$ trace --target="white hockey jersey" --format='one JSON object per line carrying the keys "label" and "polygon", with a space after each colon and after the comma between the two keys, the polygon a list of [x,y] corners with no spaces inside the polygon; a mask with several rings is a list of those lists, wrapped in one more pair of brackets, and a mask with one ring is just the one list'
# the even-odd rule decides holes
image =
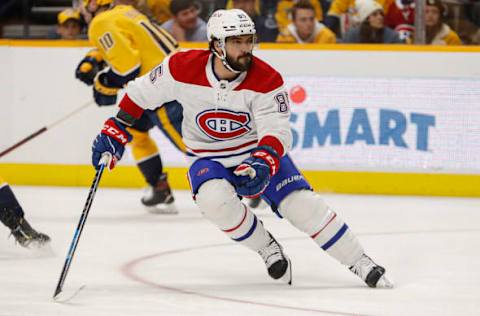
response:
{"label": "white hockey jersey", "polygon": [[281,75],[270,66],[254,56],[250,70],[241,73],[234,81],[218,80],[213,71],[213,54],[207,50],[191,50],[183,52],[179,52],[167,58],[157,67],[149,73],[130,82],[126,88],[126,94],[120,103],[120,108],[137,118],[143,109],[154,109],[170,101],[177,100],[183,108],[182,136],[187,149],[187,155],[194,160],[206,157],[221,163],[226,167],[236,166],[249,156],[250,150],[259,145],[271,145],[281,156],[290,149],[292,140],[289,120],[290,112],[287,95]]}

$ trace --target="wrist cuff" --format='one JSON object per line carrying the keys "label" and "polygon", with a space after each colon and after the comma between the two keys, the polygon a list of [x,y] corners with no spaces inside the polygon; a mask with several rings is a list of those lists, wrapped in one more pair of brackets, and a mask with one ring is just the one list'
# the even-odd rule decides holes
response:
{"label": "wrist cuff", "polygon": [[284,154],[284,149],[283,145],[280,140],[276,137],[268,135],[262,138],[259,142],[258,146],[260,147],[265,146],[271,147],[279,157],[279,158],[283,156]]}
{"label": "wrist cuff", "polygon": [[126,93],[120,102],[119,106],[121,110],[135,119],[139,119],[145,110],[139,106],[133,101],[132,101],[128,95]]}

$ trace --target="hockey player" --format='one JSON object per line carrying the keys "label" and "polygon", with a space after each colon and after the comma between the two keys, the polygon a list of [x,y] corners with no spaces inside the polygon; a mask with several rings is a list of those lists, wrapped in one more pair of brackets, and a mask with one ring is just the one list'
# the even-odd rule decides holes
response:
{"label": "hockey player", "polygon": [[50,237],[33,229],[24,217],[24,212],[9,185],[0,176],[0,221],[11,230],[11,233],[19,244],[24,247],[35,246],[40,247],[50,242]]}
{"label": "hockey player", "polygon": [[154,70],[156,77],[145,75],[128,84],[117,115],[107,120],[101,132],[94,141],[92,159],[97,168],[101,156],[106,153],[112,156],[110,168],[120,159],[130,136],[126,127],[135,123],[145,110],[177,99],[184,107],[183,138],[192,162],[188,174],[192,192],[202,213],[233,240],[258,253],[263,258],[270,277],[291,283],[291,262],[280,245],[251,210],[237,196],[251,197],[262,196],[276,213],[310,236],[314,242],[334,258],[345,265],[371,287],[391,287],[392,283],[385,277],[385,269],[372,261],[365,253],[357,238],[340,216],[333,211],[312,189],[292,161],[288,154],[292,141],[289,119],[290,113],[288,98],[281,75],[270,66],[251,54],[256,40],[254,24],[243,10],[234,9],[214,11],[208,22],[209,50],[194,50],[173,54]]}
{"label": "hockey player", "polygon": [[[136,1],[124,0],[86,0],[85,6],[94,17],[89,26],[88,32],[90,41],[96,48],[88,53],[78,66],[76,70],[76,77],[88,85],[93,85],[93,92],[96,103],[100,106],[115,105],[118,92],[127,82],[145,74],[172,52],[177,51],[178,45],[174,38],[164,30],[153,23],[130,4]],[[134,125],[128,128],[129,132],[133,137],[131,144],[132,152],[137,164],[149,186],[148,190],[140,201],[153,213],[178,213],[173,206],[173,198],[156,144],[149,135],[149,130],[157,125],[175,147],[185,153],[185,147],[181,138],[182,107],[176,102],[171,102],[161,107],[147,111]]]}

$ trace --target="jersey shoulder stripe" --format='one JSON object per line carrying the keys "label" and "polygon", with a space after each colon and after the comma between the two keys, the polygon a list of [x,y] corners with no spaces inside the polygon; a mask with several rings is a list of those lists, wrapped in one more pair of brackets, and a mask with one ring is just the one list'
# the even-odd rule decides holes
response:
{"label": "jersey shoulder stripe", "polygon": [[206,75],[206,67],[210,54],[209,50],[188,50],[190,51],[179,52],[171,56],[169,62],[169,69],[171,74],[175,81],[195,85],[211,87]]}
{"label": "jersey shoulder stripe", "polygon": [[279,73],[272,67],[265,62],[258,58],[254,56],[252,62],[251,66],[247,73],[247,75],[240,85],[233,89],[237,91],[244,90],[249,90],[260,93],[267,93],[277,89],[283,85],[283,79]]}

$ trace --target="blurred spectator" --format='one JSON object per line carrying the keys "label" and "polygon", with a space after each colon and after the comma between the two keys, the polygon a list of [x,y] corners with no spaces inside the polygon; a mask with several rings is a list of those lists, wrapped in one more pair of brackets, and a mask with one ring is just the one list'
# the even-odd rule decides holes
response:
{"label": "blurred spectator", "polygon": [[[293,6],[299,1],[297,0],[278,0],[277,10],[275,16],[280,32],[285,32],[292,19],[291,15]],[[323,12],[320,4],[318,0],[310,0],[310,2],[314,8],[315,18],[318,22],[323,20]]]}
{"label": "blurred spectator", "polygon": [[446,1],[443,3],[445,6],[445,13],[443,18],[443,22],[449,25],[458,35],[463,45],[478,44],[477,36],[479,31],[480,22],[479,18],[480,8],[480,2],[477,0],[470,0],[469,3],[454,1]]}
{"label": "blurred spectator", "polygon": [[206,24],[199,16],[199,8],[194,0],[172,0],[170,4],[170,10],[173,16],[173,17],[166,22],[162,24],[162,27],[169,31],[177,41],[185,41],[200,42],[207,41],[207,35]]}
{"label": "blurred spectator", "polygon": [[385,11],[385,25],[395,30],[399,35],[402,40],[406,40],[410,44],[413,40],[414,27],[415,9],[415,0],[395,0],[390,3]]}
{"label": "blurred spectator", "polygon": [[95,4],[96,7],[96,5],[94,1],[90,1],[86,6],[83,1],[79,3],[77,8],[79,11],[83,20],[86,25],[89,25],[90,21],[93,19],[93,15],[89,9],[89,7]]}
{"label": "blurred spectator", "polygon": [[460,45],[462,44],[459,37],[447,24],[443,23],[443,19],[445,15],[445,7],[441,1],[442,0],[426,0],[425,13],[426,39],[426,44],[437,45]]}
{"label": "blurred spectator", "polygon": [[[275,14],[277,10],[277,7],[279,0],[255,0],[255,10],[258,15],[266,16],[269,14]],[[234,0],[228,0],[223,2],[227,4],[223,6],[220,7],[223,8],[230,9],[234,8],[233,1]],[[222,1],[217,0],[216,3],[221,3]]]}
{"label": "blurred spectator", "polygon": [[[256,14],[259,15],[261,14],[261,1],[257,0],[253,0],[254,2],[254,9]],[[225,9],[229,9],[236,8],[234,4],[234,0],[228,0],[226,3]]]}
{"label": "blurred spectator", "polygon": [[384,21],[384,9],[379,3],[374,0],[356,0],[356,18],[359,25],[350,29],[345,35],[344,40],[345,43],[388,43],[392,44],[405,43],[405,41],[400,39],[399,34],[393,30],[385,26]]}
{"label": "blurred spectator", "polygon": [[476,31],[472,33],[471,40],[471,44],[478,45],[480,45],[480,29],[477,29],[480,25],[480,2],[475,2],[477,3],[472,4],[470,12],[470,18],[477,28]]}
{"label": "blurred spectator", "polygon": [[[355,11],[355,0],[333,0],[331,4],[330,8],[324,20],[325,25],[337,34],[337,37],[341,38],[343,33],[347,32],[351,27],[355,26],[355,22],[351,20],[356,12]],[[388,6],[395,0],[376,0],[383,8],[384,12],[388,13]]]}
{"label": "blurred spectator", "polygon": [[478,27],[480,27],[480,2],[478,1],[476,1],[472,3],[471,2],[467,9],[468,15],[470,20]]}
{"label": "blurred spectator", "polygon": [[[115,0],[84,0],[78,3],[78,10],[79,10],[85,23],[85,24],[89,25],[93,17],[101,13],[109,10]],[[122,0],[121,4],[126,5],[130,5],[135,6],[138,0]]]}
{"label": "blurred spectator", "polygon": [[256,30],[257,38],[259,42],[275,42],[278,35],[278,28],[273,16],[267,17],[259,15],[259,10],[256,3],[256,0],[233,0],[233,8],[240,9],[244,11],[250,16],[253,21],[255,25]]}
{"label": "blurred spectator", "polygon": [[154,17],[155,21],[161,24],[167,21],[173,17],[170,11],[170,6],[171,0],[139,0],[137,4],[140,11],[147,13],[147,17],[148,16]]}
{"label": "blurred spectator", "polygon": [[309,0],[301,0],[296,2],[291,11],[292,17],[292,23],[287,26],[286,30],[280,33],[277,39],[277,42],[288,43],[334,43],[336,42],[335,34],[324,25],[316,20],[315,15],[315,9]]}
{"label": "blurred spectator", "polygon": [[84,38],[86,37],[81,35],[82,29],[82,23],[80,13],[79,11],[71,8],[61,11],[58,15],[58,24],[55,29],[49,32],[48,37],[50,39],[55,39],[74,40]]}

